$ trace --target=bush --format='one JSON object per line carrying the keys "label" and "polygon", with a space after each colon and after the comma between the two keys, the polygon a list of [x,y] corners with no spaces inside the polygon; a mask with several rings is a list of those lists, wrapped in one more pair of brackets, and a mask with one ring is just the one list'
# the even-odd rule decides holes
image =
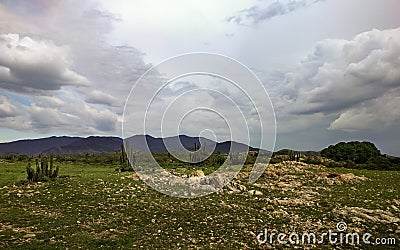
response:
{"label": "bush", "polygon": [[279,157],[272,157],[269,162],[270,164],[274,164],[283,162],[284,161],[281,157],[277,158]]}
{"label": "bush", "polygon": [[321,158],[320,158],[316,156],[308,156],[304,158],[303,162],[308,163],[306,164],[311,164],[318,165],[322,163],[322,162]]}
{"label": "bush", "polygon": [[213,154],[209,156],[210,157],[206,159],[204,165],[207,166],[220,166],[225,162],[226,158],[226,157],[218,152],[217,153],[213,153]]}

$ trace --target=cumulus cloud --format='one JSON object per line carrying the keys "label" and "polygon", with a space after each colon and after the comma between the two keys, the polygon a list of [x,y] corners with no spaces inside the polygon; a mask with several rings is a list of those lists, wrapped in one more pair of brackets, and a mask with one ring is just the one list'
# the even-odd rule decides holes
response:
{"label": "cumulus cloud", "polygon": [[301,62],[296,71],[286,75],[286,90],[283,95],[286,99],[287,106],[286,111],[292,114],[303,115],[310,115],[319,113],[327,115],[337,114],[338,118],[328,127],[333,130],[344,130],[371,129],[392,124],[398,120],[399,114],[390,110],[399,100],[395,96],[399,94],[397,90],[400,85],[400,28],[380,31],[374,30],[360,34],[351,40],[345,40],[331,39],[322,41],[316,45],[314,51]]}
{"label": "cumulus cloud", "polygon": [[274,17],[279,16],[285,15],[295,11],[301,8],[304,8],[316,3],[325,0],[278,0],[266,6],[255,5],[249,8],[240,11],[226,20],[229,22],[234,22],[238,24],[248,25],[251,24],[256,24],[266,20],[268,20]]}
{"label": "cumulus cloud", "polygon": [[97,109],[92,107],[86,103],[82,101],[75,101],[77,102],[70,103],[63,106],[62,111],[65,114],[71,117],[77,118],[81,121],[76,122],[82,131],[96,131],[102,133],[106,132],[109,133],[115,133],[117,128],[118,122],[118,117],[115,113],[110,110],[106,108],[102,109]]}
{"label": "cumulus cloud", "polygon": [[10,102],[6,96],[0,96],[0,118],[10,117],[14,117],[19,114],[18,108],[11,103]]}
{"label": "cumulus cloud", "polygon": [[14,91],[21,91],[30,92],[33,90],[59,90],[63,85],[86,86],[90,83],[85,77],[73,71],[69,68],[71,64],[68,60],[66,48],[57,46],[49,41],[45,41],[35,40],[27,36],[21,37],[17,34],[0,34],[0,87]]}
{"label": "cumulus cloud", "polygon": [[19,109],[19,115],[11,116],[9,104],[1,104],[2,127],[39,133],[50,133],[55,132],[78,135],[107,134],[119,135],[123,104],[133,84],[151,65],[146,64],[143,59],[144,54],[134,47],[113,45],[107,42],[108,36],[113,29],[114,23],[119,21],[119,17],[103,9],[97,1],[48,1],[34,0],[29,2],[13,1],[0,1],[0,88],[6,93],[15,93],[24,97],[7,102],[15,104]]}
{"label": "cumulus cloud", "polygon": [[329,127],[330,130],[358,131],[373,130],[385,130],[394,126],[400,121],[400,100],[400,88],[397,88],[379,97],[365,102],[355,107],[349,109],[342,113]]}
{"label": "cumulus cloud", "polygon": [[[4,106],[5,99],[2,96],[0,106],[0,116],[3,128],[7,128],[40,133],[58,132],[62,133],[68,130],[68,134],[82,135],[99,134],[115,134],[118,129],[118,117],[115,113],[108,109],[96,109],[87,104],[83,101],[69,102],[65,102],[56,98],[54,99],[50,98],[46,100],[32,103],[28,105],[23,106],[18,110],[7,102]],[[52,107],[48,105],[54,103],[58,106]]]}
{"label": "cumulus cloud", "polygon": [[[29,105],[25,109],[30,118],[28,123],[33,130],[39,131],[43,130],[52,129],[56,130],[67,125],[71,123],[71,117],[61,112],[57,109],[46,107],[42,107],[36,104]],[[75,124],[79,119],[74,119]]]}

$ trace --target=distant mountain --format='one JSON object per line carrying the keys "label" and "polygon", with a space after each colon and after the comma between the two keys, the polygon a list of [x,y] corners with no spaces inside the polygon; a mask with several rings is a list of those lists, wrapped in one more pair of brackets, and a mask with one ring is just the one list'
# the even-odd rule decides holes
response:
{"label": "distant mountain", "polygon": [[231,146],[232,148],[232,152],[238,152],[255,151],[259,151],[259,149],[247,146],[246,144],[236,142],[226,141],[227,142],[218,143],[216,147],[216,151],[218,152],[225,153],[229,153]]}
{"label": "distant mountain", "polygon": [[63,136],[59,137],[53,136],[52,137],[37,139],[32,139],[20,140],[12,142],[4,143],[0,143],[0,155],[4,155],[6,153],[32,154],[37,154],[55,147],[62,147],[69,144],[77,141],[83,138],[78,137],[71,137]]}
{"label": "distant mountain", "polygon": [[184,135],[163,138],[155,138],[149,135],[136,135],[125,140],[133,151],[139,151],[146,152],[149,150],[152,152],[157,153],[168,152],[167,146],[169,150],[175,150],[179,151],[184,148],[188,150],[193,150],[195,146],[199,147],[199,145],[206,148],[207,151],[219,152],[224,154],[229,152],[232,146],[232,152],[245,152],[249,150],[258,150],[258,149],[250,147],[242,143],[235,142],[233,141],[229,141],[218,143],[212,140],[202,137],[192,137]]}
{"label": "distant mountain", "polygon": [[[91,136],[86,138],[78,137],[54,137],[28,140],[24,140],[6,143],[0,143],[0,155],[7,153],[30,154],[39,154],[56,155],[75,154],[90,153],[113,152],[119,150],[123,142],[121,138],[117,137],[103,136]],[[186,150],[193,150],[195,146],[204,145],[208,151],[219,152],[224,154],[229,152],[232,146],[232,152],[244,152],[248,150],[259,150],[241,143],[228,141],[220,143],[201,137],[192,137],[184,135],[163,138],[156,138],[149,135],[135,135],[126,140],[131,148],[136,151],[142,151],[147,152],[147,144],[151,152],[159,153],[168,152],[167,146],[169,150],[181,150],[183,146]]]}
{"label": "distant mountain", "polygon": [[81,138],[69,144],[57,147],[52,148],[44,151],[41,153],[48,155],[65,155],[87,153],[92,153],[113,152],[121,149],[122,139],[118,137],[107,137],[91,136],[86,138]]}
{"label": "distant mountain", "polygon": [[156,138],[149,135],[136,135],[127,139],[128,146],[134,151],[139,151],[146,152],[149,150],[152,152],[157,153],[168,152],[167,146],[169,150],[181,150],[184,148],[187,150],[193,150],[196,143],[196,146],[200,145],[200,141],[205,143],[207,149],[211,150],[216,143],[214,141],[204,138],[200,137],[192,137],[184,135],[163,138],[165,139],[160,138]]}

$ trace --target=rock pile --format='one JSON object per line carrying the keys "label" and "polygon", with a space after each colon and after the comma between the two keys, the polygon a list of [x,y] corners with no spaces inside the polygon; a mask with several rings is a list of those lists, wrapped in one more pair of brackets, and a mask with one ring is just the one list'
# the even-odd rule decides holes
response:
{"label": "rock pile", "polygon": [[367,221],[377,223],[395,223],[400,222],[400,219],[394,215],[389,211],[384,211],[379,209],[373,210],[364,208],[356,207],[345,207],[341,208],[337,208],[332,212],[339,214],[350,217],[353,221],[360,221],[365,222]]}

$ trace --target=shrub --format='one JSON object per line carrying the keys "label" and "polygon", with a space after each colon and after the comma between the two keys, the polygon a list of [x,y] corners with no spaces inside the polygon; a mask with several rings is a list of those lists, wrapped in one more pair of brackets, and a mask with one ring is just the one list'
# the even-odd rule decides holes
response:
{"label": "shrub", "polygon": [[205,165],[208,166],[220,166],[225,163],[226,157],[218,152],[217,153],[213,153],[213,154],[209,156],[205,162]]}
{"label": "shrub", "polygon": [[308,156],[304,158],[303,162],[308,163],[306,164],[311,164],[318,165],[322,163],[322,161],[320,157],[314,156]]}
{"label": "shrub", "polygon": [[274,164],[283,162],[284,161],[283,158],[279,157],[272,157],[269,162],[270,164]]}

